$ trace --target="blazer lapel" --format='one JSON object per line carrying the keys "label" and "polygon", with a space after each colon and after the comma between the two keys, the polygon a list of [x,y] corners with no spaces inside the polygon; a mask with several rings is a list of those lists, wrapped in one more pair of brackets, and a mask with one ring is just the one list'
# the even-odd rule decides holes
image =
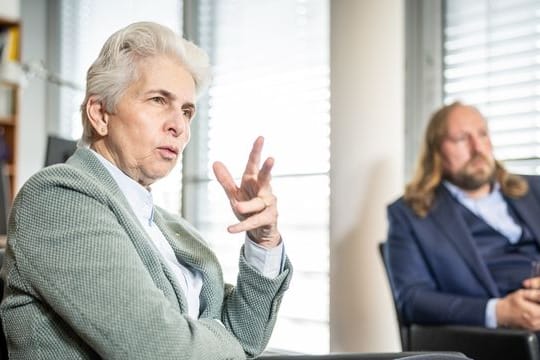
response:
{"label": "blazer lapel", "polygon": [[540,213],[540,205],[529,191],[524,197],[518,199],[506,197],[505,198],[529,228],[532,232],[537,242],[540,244],[540,219],[537,217]]}
{"label": "blazer lapel", "polygon": [[474,240],[468,230],[468,226],[463,219],[458,210],[459,204],[443,186],[440,186],[437,192],[436,199],[430,215],[437,224],[442,233],[453,243],[457,250],[465,260],[474,274],[490,295],[495,296],[499,296],[499,292],[495,283],[484,261],[479,254],[474,244]]}
{"label": "blazer lapel", "polygon": [[[181,285],[179,284],[175,274],[174,274],[162,260],[162,267],[165,274],[171,284],[173,288],[178,302],[180,306],[182,312],[187,312],[188,307],[186,295],[183,291]],[[169,232],[162,219],[158,212],[154,211],[154,221],[161,231],[170,245],[177,243],[171,240],[174,235]],[[173,246],[173,250],[178,258],[180,252],[181,254],[181,258],[187,257],[183,250],[179,249],[177,246]]]}
{"label": "blazer lapel", "polygon": [[[177,223],[174,230],[167,225],[167,221],[156,210],[154,220],[164,235],[171,246],[178,260],[184,264],[195,269],[201,273],[203,280],[203,284],[200,297],[200,316],[203,317],[208,313],[220,307],[223,296],[223,276],[216,255],[197,238],[197,234],[193,233],[188,226],[181,226]],[[184,293],[176,283],[176,279],[171,279],[178,297],[181,302],[183,307],[187,310],[187,304]]]}

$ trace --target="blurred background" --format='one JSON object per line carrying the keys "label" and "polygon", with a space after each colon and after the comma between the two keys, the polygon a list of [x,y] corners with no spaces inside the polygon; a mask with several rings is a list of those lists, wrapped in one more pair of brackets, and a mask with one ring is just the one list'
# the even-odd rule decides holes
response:
{"label": "blurred background", "polygon": [[272,182],[280,214],[280,229],[295,271],[269,346],[284,351],[309,353],[398,351],[400,346],[393,304],[377,246],[386,237],[386,205],[400,196],[413,168],[424,127],[433,110],[456,99],[476,105],[487,116],[497,156],[513,170],[523,173],[540,173],[540,1],[536,0],[267,0],[0,0],[0,141],[0,158],[6,162],[12,197],[27,179],[44,165],[49,135],[75,140],[81,136],[80,105],[84,96],[85,73],[109,34],[134,21],[155,21],[168,26],[208,51],[213,67],[213,84],[199,100],[190,143],[181,162],[169,177],[155,184],[153,192],[157,204],[183,215],[202,232],[224,265],[226,281],[235,282],[239,249],[244,237],[227,234],[225,226],[235,222],[222,189],[216,183],[210,168],[216,159],[225,162],[235,176],[240,176],[253,140],[259,135],[265,136],[264,155],[276,158]]}

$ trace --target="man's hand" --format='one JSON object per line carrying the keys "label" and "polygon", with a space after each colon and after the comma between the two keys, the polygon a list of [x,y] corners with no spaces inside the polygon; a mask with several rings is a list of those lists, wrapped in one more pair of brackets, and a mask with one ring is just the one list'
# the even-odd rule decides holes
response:
{"label": "man's hand", "polygon": [[498,300],[496,307],[496,313],[498,325],[500,326],[526,329],[534,331],[540,331],[540,289],[519,289]]}
{"label": "man's hand", "polygon": [[277,228],[277,220],[278,214],[276,205],[277,199],[273,194],[270,183],[271,177],[271,171],[274,164],[274,158],[267,158],[259,169],[264,138],[258,137],[253,144],[241,182],[240,187],[237,187],[230,173],[224,164],[216,161],[213,165],[213,170],[217,179],[223,188],[230,202],[232,210],[240,222],[228,227],[228,232],[235,233],[247,231],[250,238],[263,247],[270,248],[277,246],[281,242],[281,237]]}

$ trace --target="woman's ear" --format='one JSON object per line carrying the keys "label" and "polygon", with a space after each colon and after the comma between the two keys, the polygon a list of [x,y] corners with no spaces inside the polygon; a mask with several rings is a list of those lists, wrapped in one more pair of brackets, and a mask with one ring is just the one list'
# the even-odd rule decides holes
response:
{"label": "woman's ear", "polygon": [[107,124],[108,124],[108,114],[103,104],[97,97],[91,96],[88,100],[86,106],[86,111],[87,117],[94,130],[94,132],[100,136],[106,136],[108,132]]}

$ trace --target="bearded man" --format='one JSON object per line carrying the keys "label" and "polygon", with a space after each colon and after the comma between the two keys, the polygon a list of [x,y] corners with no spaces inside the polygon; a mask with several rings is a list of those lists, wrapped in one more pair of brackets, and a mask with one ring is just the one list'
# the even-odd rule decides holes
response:
{"label": "bearded man", "polygon": [[394,295],[400,313],[405,323],[432,324],[455,324],[494,327],[512,327],[540,331],[540,275],[531,272],[534,263],[540,260],[540,177],[511,175],[494,157],[486,120],[477,109],[456,101],[436,111],[428,123],[416,172],[412,180],[406,187],[404,195],[388,207],[389,229],[386,256]]}

